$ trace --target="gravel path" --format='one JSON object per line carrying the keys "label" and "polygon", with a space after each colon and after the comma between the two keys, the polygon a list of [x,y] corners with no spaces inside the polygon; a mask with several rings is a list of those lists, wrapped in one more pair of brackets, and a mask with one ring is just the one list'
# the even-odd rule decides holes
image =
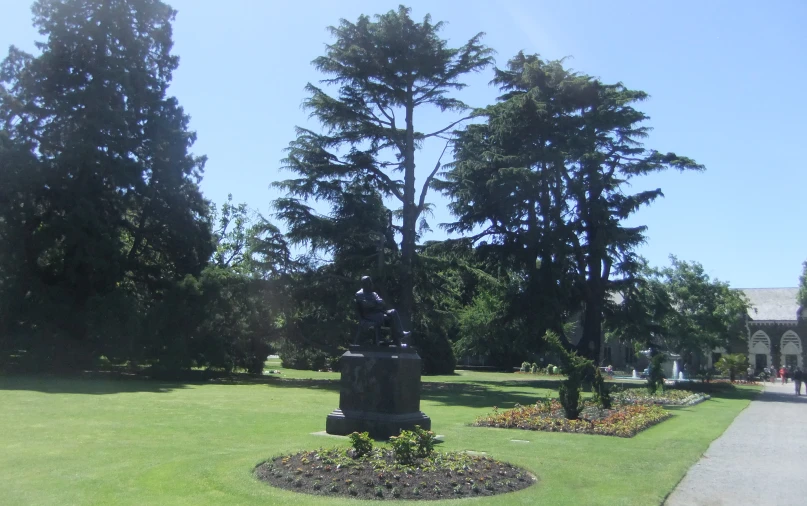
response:
{"label": "gravel path", "polygon": [[766,386],[763,393],[738,415],[722,436],[714,441],[700,460],[692,466],[664,504],[668,506],[707,506],[730,505],[775,506],[807,504],[807,395],[796,396],[793,384]]}

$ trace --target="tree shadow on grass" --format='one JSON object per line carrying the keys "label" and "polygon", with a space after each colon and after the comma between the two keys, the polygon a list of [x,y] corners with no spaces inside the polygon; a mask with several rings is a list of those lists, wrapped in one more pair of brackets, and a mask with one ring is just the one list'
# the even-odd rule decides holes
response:
{"label": "tree shadow on grass", "polygon": [[70,375],[56,375],[52,374],[34,375],[12,375],[0,376],[0,391],[33,391],[50,394],[74,394],[97,395],[129,393],[166,393],[179,389],[187,388],[188,383],[151,380],[135,376],[128,376],[115,373],[104,373],[94,372]]}
{"label": "tree shadow on grass", "polygon": [[[488,387],[507,388],[535,388],[557,390],[562,380],[562,379],[556,380],[507,380],[503,381],[489,380],[470,380],[466,382],[446,383],[441,384],[460,385],[479,385]],[[431,384],[428,382],[424,382],[424,385]],[[440,384],[442,383],[436,382],[432,384]]]}
{"label": "tree shadow on grass", "polygon": [[[484,385],[473,383],[450,383],[428,382],[421,385],[421,400],[452,406],[461,406],[475,408],[492,408],[496,406],[503,408],[512,408],[515,404],[530,405],[542,399],[539,393],[521,390],[517,391],[504,391]],[[318,389],[338,392],[340,388],[339,380],[323,379],[291,379],[269,378],[261,382],[272,388],[299,388]],[[515,386],[525,387],[524,382],[516,382]],[[497,386],[503,386],[495,382],[489,382]]]}
{"label": "tree shadow on grass", "polygon": [[536,392],[524,391],[505,391],[476,384],[455,384],[446,383],[425,385],[420,399],[450,406],[461,406],[475,408],[488,408],[492,410],[494,406],[507,409],[512,408],[517,404],[524,405],[532,405],[543,398]]}
{"label": "tree shadow on grass", "polygon": [[[271,387],[284,388],[299,388],[316,389],[332,391],[339,391],[340,387],[340,381],[336,379],[292,379],[273,377],[264,377],[259,379],[257,378],[253,381],[245,380],[237,384],[264,384]],[[221,383],[230,383],[225,381]]]}

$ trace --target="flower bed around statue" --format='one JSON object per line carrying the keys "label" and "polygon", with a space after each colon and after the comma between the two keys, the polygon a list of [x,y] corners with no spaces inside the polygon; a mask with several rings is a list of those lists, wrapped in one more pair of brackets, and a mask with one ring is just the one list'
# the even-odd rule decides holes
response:
{"label": "flower bed around statue", "polygon": [[612,399],[616,402],[624,404],[646,404],[667,405],[684,406],[697,404],[711,398],[710,396],[702,393],[698,393],[686,390],[681,390],[671,389],[650,394],[645,389],[628,389],[621,392],[612,393]]}
{"label": "flower bed around statue", "polygon": [[255,471],[257,478],[277,487],[310,494],[336,497],[343,496],[361,499],[402,499],[415,500],[489,496],[523,489],[535,482],[535,478],[523,469],[485,456],[454,452],[449,453],[435,452],[430,457],[415,459],[410,465],[403,465],[397,462],[392,450],[383,448],[372,450],[369,454],[359,457],[351,456],[352,450],[335,448],[303,452],[274,458],[259,465]]}
{"label": "flower bed around statue", "polygon": [[565,418],[563,408],[557,400],[547,400],[531,406],[517,406],[513,409],[500,411],[495,407],[493,412],[479,418],[474,422],[474,426],[485,427],[512,428],[553,432],[581,433],[625,437],[632,437],[651,426],[668,418],[672,415],[660,406],[648,403],[636,404],[623,404],[615,403],[612,409],[604,409],[589,401],[583,401],[583,407],[578,420],[569,420]]}

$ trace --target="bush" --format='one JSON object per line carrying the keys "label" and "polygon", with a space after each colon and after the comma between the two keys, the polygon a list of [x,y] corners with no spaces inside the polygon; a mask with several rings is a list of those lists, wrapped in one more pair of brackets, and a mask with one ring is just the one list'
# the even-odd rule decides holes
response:
{"label": "bush", "polygon": [[715,368],[724,375],[729,377],[731,382],[734,382],[737,375],[740,374],[744,374],[749,366],[747,357],[745,354],[739,353],[737,354],[731,354],[722,356],[715,365]]}
{"label": "bush", "polygon": [[650,394],[655,394],[660,388],[663,392],[663,386],[664,378],[662,366],[665,357],[661,352],[651,357],[650,361],[648,378],[647,379],[647,389]]}
{"label": "bush", "polygon": [[525,361],[521,365],[520,371],[523,372],[529,372],[530,367],[531,365],[530,363]]}
{"label": "bush", "polygon": [[273,335],[274,330],[271,324],[271,316],[260,299],[269,287],[261,280],[255,280],[224,268],[210,267],[205,269],[200,277],[187,276],[170,287],[165,293],[160,302],[150,309],[146,321],[147,337],[143,343],[146,357],[157,358],[156,369],[168,373],[187,370],[194,367],[218,369],[229,372],[237,368],[245,369],[254,374],[260,374],[270,349],[267,343]]}
{"label": "bush", "polygon": [[414,432],[417,438],[417,456],[420,458],[425,458],[430,456],[433,454],[436,441],[436,437],[433,431],[422,429],[419,425],[415,425]]}
{"label": "bush", "polygon": [[593,399],[602,409],[611,409],[612,402],[609,389],[599,369],[597,369],[595,373],[594,380],[592,384]]}
{"label": "bush", "polygon": [[559,401],[563,408],[566,418],[570,420],[575,420],[579,418],[580,408],[580,395],[581,387],[567,384],[568,379],[559,386]]}
{"label": "bush", "polygon": [[530,372],[533,374],[537,374],[539,371],[537,364],[533,363],[532,365],[531,363]]}
{"label": "bush", "polygon": [[390,438],[390,444],[396,461],[404,465],[409,465],[414,463],[417,451],[417,438],[413,431],[403,430],[399,436],[394,436]]}
{"label": "bush", "polygon": [[561,342],[559,337],[554,332],[547,332],[545,339],[557,352],[561,357],[563,361],[563,372],[568,376],[561,384],[559,388],[559,400],[564,409],[567,419],[573,420],[579,418],[580,408],[580,393],[583,381],[587,376],[590,377],[594,369],[594,365],[593,361],[580,356],[574,351],[567,350]]}
{"label": "bush", "polygon": [[433,454],[436,441],[434,433],[423,429],[419,426],[415,426],[414,431],[403,430],[399,436],[390,438],[390,442],[396,461],[407,466],[413,464],[416,458],[426,458]]}
{"label": "bush", "polygon": [[285,368],[303,370],[311,370],[318,371],[327,367],[331,358],[329,354],[322,350],[311,347],[300,347],[294,344],[289,341],[285,341],[280,347],[279,352],[282,366]]}
{"label": "bush", "polygon": [[453,374],[456,364],[456,358],[451,344],[445,336],[438,333],[433,333],[427,336],[422,336],[419,332],[415,332],[415,344],[422,359],[423,369],[424,374],[430,375],[447,374]]}
{"label": "bush", "polygon": [[361,457],[369,454],[373,448],[373,442],[368,432],[357,433],[359,432],[353,432],[349,437],[352,447],[354,450],[354,457]]}
{"label": "bush", "polygon": [[327,366],[331,371],[338,372],[340,371],[341,358],[341,354],[340,356],[336,356],[330,357],[327,360]]}

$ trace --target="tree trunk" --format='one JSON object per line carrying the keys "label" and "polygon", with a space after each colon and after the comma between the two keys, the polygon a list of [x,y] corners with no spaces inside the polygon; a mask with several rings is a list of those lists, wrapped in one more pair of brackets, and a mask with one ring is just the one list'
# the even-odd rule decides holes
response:
{"label": "tree trunk", "polygon": [[581,355],[593,360],[598,364],[600,351],[602,330],[602,298],[592,297],[586,304],[583,320],[583,330],[581,339],[578,344],[578,353]]}
{"label": "tree trunk", "polygon": [[412,319],[414,307],[414,288],[413,269],[416,240],[416,223],[418,214],[415,201],[415,148],[413,118],[414,105],[412,99],[412,90],[410,85],[408,92],[410,98],[406,106],[406,133],[404,159],[404,192],[401,261],[401,297],[399,311],[405,329],[410,330],[412,326]]}
{"label": "tree trunk", "polygon": [[[598,363],[602,336],[602,316],[605,294],[603,276],[603,263],[595,248],[591,248],[588,260],[588,270],[584,295],[585,306],[582,337],[578,344],[578,353]],[[589,244],[596,244],[597,238],[590,234]]]}

